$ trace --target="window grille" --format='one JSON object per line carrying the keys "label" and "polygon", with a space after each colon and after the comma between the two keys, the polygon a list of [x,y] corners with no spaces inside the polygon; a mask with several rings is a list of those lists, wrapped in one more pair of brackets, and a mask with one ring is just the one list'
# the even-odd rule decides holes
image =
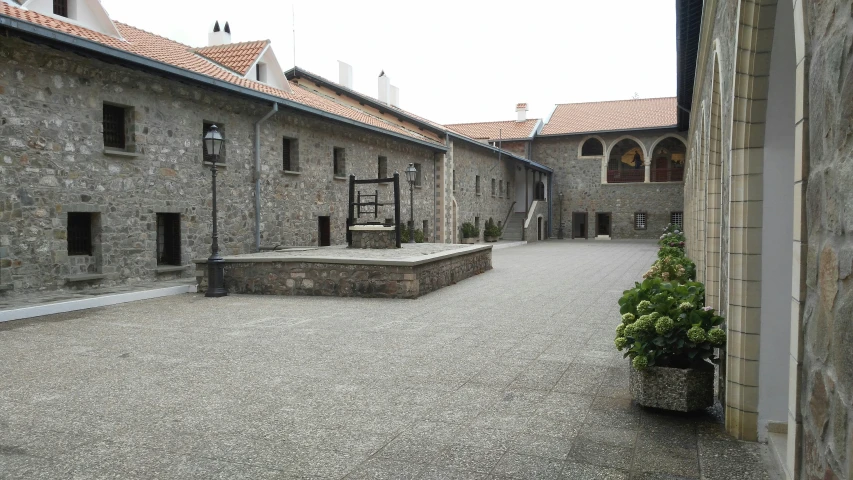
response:
{"label": "window grille", "polygon": [[283,162],[283,169],[286,171],[292,171],[294,170],[292,162],[292,143],[291,139],[287,138],[283,138],[282,144]]}
{"label": "window grille", "polygon": [[645,230],[647,227],[647,214],[643,212],[636,212],[635,215],[635,220],[634,225],[635,229],[640,230]]}
{"label": "window grille", "polygon": [[414,163],[414,166],[416,170],[415,186],[422,186],[422,165],[419,163]]}
{"label": "window grille", "polygon": [[158,265],[181,265],[180,214],[174,213],[157,213],[157,261]]}
{"label": "window grille", "polygon": [[676,226],[680,229],[683,229],[683,212],[672,212],[671,214],[671,218],[670,223]]}
{"label": "window grille", "polygon": [[125,149],[126,145],[125,134],[125,108],[116,106],[103,104],[103,128],[104,146],[110,148]]}
{"label": "window grille", "polygon": [[53,0],[53,14],[61,16],[68,18],[68,0]]}
{"label": "window grille", "polygon": [[388,178],[387,173],[387,157],[383,156],[378,156],[378,178],[382,179],[383,178]]}
{"label": "window grille", "polygon": [[600,140],[593,138],[589,138],[591,139],[586,140],[582,146],[581,156],[603,156],[603,146]]}
{"label": "window grille", "polygon": [[333,172],[335,176],[341,176],[341,177],[346,175],[345,160],[345,149],[343,148],[335,147],[333,151]]}
{"label": "window grille", "polygon": [[93,251],[92,238],[92,213],[69,212],[67,222],[67,233],[68,255],[82,255],[91,256]]}

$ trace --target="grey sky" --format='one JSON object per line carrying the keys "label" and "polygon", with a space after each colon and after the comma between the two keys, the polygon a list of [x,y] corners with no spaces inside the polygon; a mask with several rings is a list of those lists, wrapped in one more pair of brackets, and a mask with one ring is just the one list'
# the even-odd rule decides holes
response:
{"label": "grey sky", "polygon": [[[296,2],[296,58],[298,66],[337,82],[339,59],[353,65],[355,90],[376,97],[378,74],[383,68],[400,91],[400,107],[439,123],[450,123],[513,119],[517,102],[528,102],[530,119],[548,116],[556,103],[625,99],[637,92],[643,98],[674,96],[676,87],[674,0],[660,0],[470,1],[405,2],[401,1],[328,1]],[[123,0],[101,0],[112,18],[193,46],[207,45],[207,31],[215,20],[230,21],[234,42],[269,38],[284,69],[293,66],[292,2],[269,0],[149,0],[140,3]]]}

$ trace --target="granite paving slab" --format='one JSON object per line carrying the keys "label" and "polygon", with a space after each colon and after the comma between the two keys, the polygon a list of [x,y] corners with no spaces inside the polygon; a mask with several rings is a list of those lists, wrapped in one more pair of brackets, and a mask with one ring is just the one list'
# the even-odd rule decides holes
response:
{"label": "granite paving slab", "polygon": [[[0,478],[20,478],[473,479],[674,480],[773,479],[764,466],[764,446],[732,440],[712,411],[680,416],[635,406],[628,395],[628,365],[612,347],[613,329],[618,320],[616,298],[644,273],[655,257],[656,247],[652,242],[549,242],[493,251],[494,270],[415,300],[242,296],[209,299],[195,293],[1,324],[0,334]],[[424,251],[455,247],[423,245]],[[315,249],[290,254],[314,255]]]}

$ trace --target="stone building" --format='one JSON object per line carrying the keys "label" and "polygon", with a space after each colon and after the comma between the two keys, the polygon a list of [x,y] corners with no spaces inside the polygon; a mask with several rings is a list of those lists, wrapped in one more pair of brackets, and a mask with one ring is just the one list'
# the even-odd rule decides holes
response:
{"label": "stone building", "polygon": [[[337,84],[299,69],[282,72],[269,41],[231,43],[229,24],[211,28],[208,46],[195,49],[112,20],[97,0],[1,0],[0,5],[0,285],[4,295],[18,295],[47,290],[88,288],[194,276],[192,260],[208,256],[212,217],[210,162],[200,138],[215,123],[226,139],[218,176],[220,244],[225,255],[285,246],[342,244],[345,240],[349,174],[362,178],[383,178],[404,170],[411,162],[419,171],[414,198],[414,221],[433,242],[456,242],[462,222],[505,221],[513,196],[534,188],[516,180],[518,169],[549,178],[551,170],[514,153],[469,138],[398,108],[399,92],[384,73],[378,78],[378,96],[372,97],[351,90],[351,71],[343,64]],[[383,202],[393,198],[390,185],[377,186]],[[402,212],[409,212],[409,195],[402,195]],[[394,215],[390,208],[380,221]]]}
{"label": "stone building", "polygon": [[769,440],[776,458],[790,479],[853,479],[853,332],[853,214],[853,144],[850,140],[853,111],[853,28],[851,2],[834,0],[824,2],[724,0],[699,1],[678,0],[679,94],[680,125],[689,121],[687,168],[685,174],[685,227],[690,255],[697,263],[699,279],[707,284],[707,301],[727,317],[728,345],[723,386],[727,429],[740,439]]}
{"label": "stone building", "polygon": [[[518,119],[514,121],[485,122],[447,125],[449,129],[488,144],[497,145],[552,169],[551,184],[543,187],[554,194],[548,213],[543,212],[547,225],[555,225],[547,231],[550,236],[558,235],[561,221],[565,238],[657,238],[668,223],[683,224],[683,177],[686,141],[678,130],[675,98],[651,99],[557,105],[547,121],[526,118],[527,104],[521,103],[517,105]],[[523,201],[516,204],[517,223],[527,211]]]}

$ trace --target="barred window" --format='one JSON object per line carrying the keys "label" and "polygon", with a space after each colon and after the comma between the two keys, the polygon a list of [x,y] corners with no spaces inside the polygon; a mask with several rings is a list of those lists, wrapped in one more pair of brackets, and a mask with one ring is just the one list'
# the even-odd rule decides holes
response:
{"label": "barred window", "polygon": [[647,227],[647,214],[643,212],[638,212],[634,214],[634,228],[638,230],[645,230]]}
{"label": "barred window", "polygon": [[174,213],[157,213],[157,261],[158,265],[181,265],[180,214]]}
{"label": "barred window", "polygon": [[677,226],[679,229],[683,229],[683,212],[671,212],[671,216],[670,223]]}
{"label": "barred window", "polygon": [[346,176],[345,153],[345,149],[340,147],[334,147],[333,152],[333,172],[334,176],[342,177]]}
{"label": "barred window", "polygon": [[104,146],[109,148],[126,149],[126,128],[125,117],[126,113],[125,108],[119,106],[103,104],[103,136]]}
{"label": "barred window", "polygon": [[283,165],[283,170],[288,171],[299,171],[298,150],[298,139],[283,137],[282,143]]}
{"label": "barred window", "polygon": [[67,18],[69,16],[68,11],[68,0],[53,0],[53,13],[56,15],[62,16]]}
{"label": "barred window", "polygon": [[92,214],[83,212],[69,212],[67,219],[67,233],[68,255],[82,255],[91,256],[93,251],[92,218]]}
{"label": "barred window", "polygon": [[378,179],[388,178],[387,169],[387,157],[383,156],[378,156]]}

